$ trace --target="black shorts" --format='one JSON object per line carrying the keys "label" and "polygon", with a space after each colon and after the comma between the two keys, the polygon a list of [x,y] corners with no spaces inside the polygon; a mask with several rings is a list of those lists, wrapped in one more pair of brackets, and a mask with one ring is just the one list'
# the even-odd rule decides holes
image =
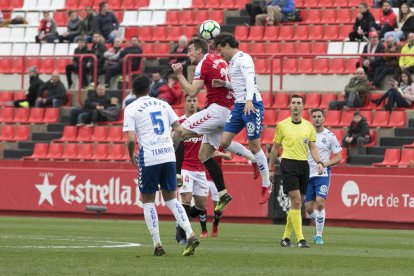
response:
{"label": "black shorts", "polygon": [[302,195],[306,194],[307,187],[309,180],[309,165],[307,161],[296,160],[288,159],[282,159],[280,168],[281,168],[282,179],[283,183],[283,189],[285,194],[291,191],[295,190],[299,190]]}

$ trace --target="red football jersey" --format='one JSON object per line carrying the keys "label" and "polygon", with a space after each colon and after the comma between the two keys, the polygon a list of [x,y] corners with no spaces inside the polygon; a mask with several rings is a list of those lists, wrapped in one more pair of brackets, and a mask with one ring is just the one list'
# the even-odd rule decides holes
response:
{"label": "red football jersey", "polygon": [[215,103],[221,106],[228,108],[232,107],[234,100],[233,93],[224,87],[213,87],[212,84],[213,79],[219,79],[228,81],[227,73],[228,69],[228,64],[220,55],[216,54],[206,54],[202,60],[198,64],[195,71],[194,80],[203,80],[206,87],[207,93],[207,98],[206,107],[211,104]]}
{"label": "red football jersey", "polygon": [[[202,136],[199,137],[191,138],[185,141],[184,142],[184,161],[183,159],[182,169],[190,171],[195,171],[200,172],[204,171],[204,166],[199,159],[198,156],[202,140]],[[186,121],[187,118],[186,115],[182,115],[184,116],[179,117],[179,123],[181,124]]]}

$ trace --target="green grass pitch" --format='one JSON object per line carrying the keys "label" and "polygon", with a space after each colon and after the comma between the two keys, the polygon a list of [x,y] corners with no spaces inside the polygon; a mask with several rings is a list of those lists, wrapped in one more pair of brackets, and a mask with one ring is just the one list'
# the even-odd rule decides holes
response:
{"label": "green grass pitch", "polygon": [[[194,256],[188,257],[180,256],[184,248],[175,242],[175,230],[173,222],[160,222],[161,236],[167,255],[160,257],[152,257],[153,245],[144,221],[115,220],[68,219],[25,217],[0,217],[0,275],[414,275],[414,236],[412,231],[339,228],[326,228],[324,237],[325,245],[316,247],[311,241],[314,227],[304,227],[305,236],[311,245],[311,249],[281,248],[279,244],[283,229],[281,225],[230,224],[223,222],[220,226],[219,237],[203,239]],[[126,245],[130,243],[140,243],[140,247],[113,247]],[[200,228],[198,223],[193,223],[193,228],[199,233]]]}

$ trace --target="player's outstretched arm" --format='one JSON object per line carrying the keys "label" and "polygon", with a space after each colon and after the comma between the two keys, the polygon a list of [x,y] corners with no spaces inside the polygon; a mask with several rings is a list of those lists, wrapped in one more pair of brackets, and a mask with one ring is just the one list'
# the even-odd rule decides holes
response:
{"label": "player's outstretched arm", "polygon": [[194,79],[192,83],[189,83],[183,74],[183,68],[181,63],[175,63],[177,64],[172,64],[172,68],[178,79],[181,86],[187,94],[191,97],[195,97],[203,87],[204,85],[204,80],[195,80]]}
{"label": "player's outstretched arm", "polygon": [[318,174],[322,174],[323,172],[324,164],[321,162],[320,155],[315,142],[311,142],[310,140],[309,145],[309,147],[311,155],[314,160],[318,165]]}
{"label": "player's outstretched arm", "polygon": [[136,142],[136,137],[134,132],[132,131],[128,131],[127,133],[128,139],[126,143],[127,148],[128,150],[131,163],[136,167],[137,167],[137,160],[136,156],[134,156]]}
{"label": "player's outstretched arm", "polygon": [[175,151],[176,150],[180,142],[182,131],[182,126],[178,123],[180,122],[176,121],[170,126],[173,128],[172,138]]}

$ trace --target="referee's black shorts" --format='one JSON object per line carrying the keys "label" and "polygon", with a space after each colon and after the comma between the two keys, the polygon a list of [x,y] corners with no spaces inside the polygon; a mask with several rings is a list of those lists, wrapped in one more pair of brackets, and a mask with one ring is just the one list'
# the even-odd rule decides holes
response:
{"label": "referee's black shorts", "polygon": [[280,169],[281,167],[281,172],[283,184],[283,189],[285,194],[291,191],[295,190],[299,190],[302,195],[306,194],[307,187],[309,180],[309,166],[308,161],[297,160],[287,159],[282,159]]}

